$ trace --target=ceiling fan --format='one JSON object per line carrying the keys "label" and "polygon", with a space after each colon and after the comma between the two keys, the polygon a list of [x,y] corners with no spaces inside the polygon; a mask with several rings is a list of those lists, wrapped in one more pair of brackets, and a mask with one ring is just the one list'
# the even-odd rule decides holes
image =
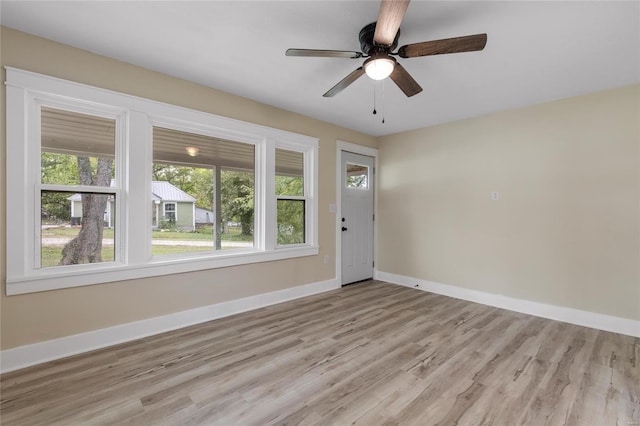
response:
{"label": "ceiling fan", "polygon": [[371,79],[380,80],[390,77],[403,92],[406,96],[410,97],[420,93],[422,89],[406,70],[393,56],[407,58],[482,50],[486,46],[487,34],[480,34],[415,43],[402,46],[394,53],[400,34],[400,26],[408,6],[410,0],[382,0],[379,11],[377,22],[366,25],[358,34],[362,52],[352,51],[333,50],[299,49],[295,48],[286,50],[286,56],[311,57],[348,58],[354,59],[367,58],[362,65],[325,93],[323,97],[332,97],[339,93],[366,73]]}

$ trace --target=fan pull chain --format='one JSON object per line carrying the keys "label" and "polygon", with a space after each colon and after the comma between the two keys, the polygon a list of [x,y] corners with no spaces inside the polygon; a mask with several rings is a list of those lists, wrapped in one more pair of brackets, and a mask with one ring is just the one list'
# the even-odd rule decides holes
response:
{"label": "fan pull chain", "polygon": [[383,80],[382,81],[382,124],[386,123],[385,122],[385,117],[384,119],[385,111],[385,107],[384,109],[385,103],[384,104],[385,98],[385,85],[384,81],[387,79]]}
{"label": "fan pull chain", "polygon": [[374,88],[373,95],[374,93],[373,100],[373,106],[374,104],[373,111],[373,115],[375,115],[377,114],[376,107],[376,82],[374,79],[373,84],[374,84]]}

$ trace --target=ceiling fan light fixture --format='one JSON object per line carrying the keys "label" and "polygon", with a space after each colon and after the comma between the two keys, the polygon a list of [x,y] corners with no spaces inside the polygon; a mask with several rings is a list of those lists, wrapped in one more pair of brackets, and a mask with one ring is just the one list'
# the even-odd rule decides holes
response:
{"label": "ceiling fan light fixture", "polygon": [[193,157],[197,156],[199,152],[199,148],[197,147],[190,146],[185,148],[186,151],[189,156]]}
{"label": "ceiling fan light fixture", "polygon": [[364,64],[365,73],[373,80],[382,80],[390,76],[393,71],[396,64],[395,59],[387,55],[381,55],[377,56],[373,56],[366,60]]}

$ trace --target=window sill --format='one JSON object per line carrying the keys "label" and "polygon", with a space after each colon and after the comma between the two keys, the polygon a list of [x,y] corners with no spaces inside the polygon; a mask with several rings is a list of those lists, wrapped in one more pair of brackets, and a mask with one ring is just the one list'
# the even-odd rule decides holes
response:
{"label": "window sill", "polygon": [[290,248],[279,248],[269,252],[262,251],[235,253],[226,253],[213,256],[189,257],[162,257],[156,258],[143,265],[125,265],[114,263],[99,265],[95,265],[91,271],[67,270],[48,271],[40,274],[17,278],[7,278],[6,295],[15,295],[83,286],[171,274],[182,273],[225,267],[318,255],[319,250],[317,246],[298,246]]}

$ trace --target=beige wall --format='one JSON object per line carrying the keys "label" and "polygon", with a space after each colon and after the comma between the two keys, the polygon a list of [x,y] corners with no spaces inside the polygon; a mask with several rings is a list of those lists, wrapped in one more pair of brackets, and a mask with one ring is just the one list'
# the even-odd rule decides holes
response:
{"label": "beige wall", "polygon": [[[224,116],[320,138],[319,159],[319,232],[320,255],[311,257],[159,277],[7,297],[5,293],[6,274],[4,249],[12,247],[5,240],[6,186],[4,161],[6,150],[5,132],[2,131],[0,174],[0,267],[3,293],[0,297],[1,334],[0,349],[6,349],[225,301],[335,278],[335,262],[324,265],[322,259],[325,254],[333,260],[335,251],[335,215],[329,213],[329,204],[335,202],[335,139],[376,147],[377,142],[375,138],[296,114],[110,59],[5,28],[1,28],[1,66],[10,66]],[[2,83],[0,105],[1,127],[5,128],[5,91]],[[7,78],[2,69],[2,82]]]}
{"label": "beige wall", "polygon": [[[380,139],[380,155],[377,265],[381,271],[533,301],[633,319],[640,321],[640,85],[622,88],[394,135]],[[490,201],[491,191],[500,191],[500,201]]]}

